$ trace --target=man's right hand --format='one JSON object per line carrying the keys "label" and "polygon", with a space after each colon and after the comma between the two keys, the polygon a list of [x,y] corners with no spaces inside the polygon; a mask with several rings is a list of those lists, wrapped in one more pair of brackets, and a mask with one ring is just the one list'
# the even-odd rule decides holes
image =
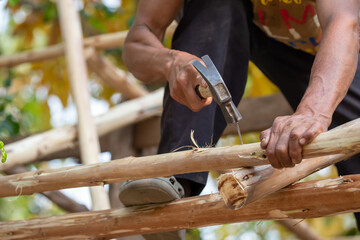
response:
{"label": "man's right hand", "polygon": [[197,94],[195,90],[196,86],[201,85],[199,86],[207,87],[207,84],[202,77],[196,70],[191,63],[195,60],[202,62],[202,60],[193,55],[189,54],[185,52],[174,50],[170,50],[172,55],[173,59],[169,65],[169,70],[168,79],[171,97],[178,102],[186,106],[190,109],[195,112],[200,111],[204,107],[210,105],[212,101],[211,97],[205,99],[201,99]]}

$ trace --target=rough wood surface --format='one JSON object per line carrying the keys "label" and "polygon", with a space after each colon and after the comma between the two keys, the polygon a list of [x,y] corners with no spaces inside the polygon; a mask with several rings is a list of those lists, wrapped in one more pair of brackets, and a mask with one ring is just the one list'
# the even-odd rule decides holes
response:
{"label": "rough wood surface", "polygon": [[[9,67],[13,67],[20,64],[25,63],[35,62],[47,60],[63,56],[65,52],[64,44],[60,44],[52,45],[47,47],[43,49],[33,50],[26,51],[11,55],[7,56],[0,56],[0,68]],[[121,32],[109,33],[91,37],[86,38],[83,42],[85,47],[92,47],[98,49],[107,49],[119,47],[123,46],[127,35],[128,31],[123,31]],[[172,36],[174,32],[177,25],[174,21],[168,28],[166,32],[166,36]]]}
{"label": "rough wood surface", "polygon": [[[77,109],[79,141],[81,156],[84,164],[92,164],[99,163],[100,146],[97,131],[90,110],[90,94],[88,90],[88,78],[85,58],[84,57],[82,31],[79,15],[73,0],[62,0],[57,2],[57,6],[59,14],[60,25],[65,47],[65,54],[72,94]],[[110,203],[108,195],[105,189],[101,186],[90,187],[90,193],[92,201],[92,209],[97,210],[110,209]]]}
{"label": "rough wood surface", "polygon": [[[226,147],[199,149],[135,158],[131,157],[104,163],[58,169],[54,170],[38,171],[8,176],[0,177],[0,197],[32,193],[74,187],[100,185],[132,179],[149,178],[153,177],[168,176],[175,174],[213,170],[229,169],[248,166],[255,166],[264,165],[268,163],[266,159],[265,151],[261,149],[258,143]],[[350,154],[360,151],[360,135],[358,130],[360,118],[358,119],[342,126],[342,127],[320,134],[313,142],[304,148],[303,154],[304,158],[312,158],[337,153],[344,155]],[[273,170],[270,166],[263,166],[262,169],[268,173],[265,176],[270,176]],[[310,168],[313,172],[318,169],[313,166],[317,160],[310,159]],[[282,171],[298,171],[298,168],[289,168]],[[332,137],[340,135],[345,137],[337,140]],[[276,181],[281,183],[279,189],[285,186],[282,181]],[[257,178],[251,178],[255,183]],[[258,193],[264,193],[265,191],[258,191]],[[293,175],[298,178],[297,174]]]}
{"label": "rough wood surface", "polygon": [[[6,150],[8,154],[8,159],[5,163],[0,165],[0,171],[6,170],[16,166],[31,163],[52,154],[62,151],[71,150],[76,147],[77,138],[78,134],[75,126],[68,126],[50,130],[39,134],[33,135],[29,137],[10,144],[6,144]],[[143,97],[136,99],[127,101],[110,109],[107,113],[95,118],[95,122],[97,130],[99,136],[103,136],[117,129],[160,114],[162,110],[162,105],[163,89],[160,89]]]}
{"label": "rough wood surface", "polygon": [[97,211],[69,214],[58,216],[0,223],[0,239],[34,239],[38,238],[49,239],[62,239],[99,238],[106,239],[137,234],[161,232],[237,222],[280,219],[298,219],[319,217],[358,211],[360,210],[360,174],[338,178],[298,183],[251,204],[239,210],[231,210],[226,207],[219,194],[215,194],[178,200],[167,204]]}
{"label": "rough wood surface", "polygon": [[[81,204],[80,204],[59,191],[51,191],[47,192],[39,193],[41,194],[47,198],[59,207],[66,211],[70,213],[79,212],[89,211],[89,210],[85,205]],[[6,174],[14,174],[23,173],[28,171],[25,167],[21,166],[16,167],[9,170],[5,171]]]}
{"label": "rough wood surface", "polygon": [[[241,101],[238,107],[239,111],[243,114],[243,118],[240,122],[241,133],[261,131],[270,127],[277,116],[288,115],[293,112],[289,104],[281,93],[278,93],[273,95],[253,98],[247,98]],[[157,146],[160,140],[160,117],[155,117],[136,124],[134,145],[138,149],[142,149]],[[237,135],[237,130],[235,125],[232,125],[225,128],[223,135]]]}
{"label": "rough wood surface", "polygon": [[132,99],[144,96],[148,93],[142,86],[136,83],[136,80],[131,74],[127,73],[113,65],[109,60],[102,56],[98,53],[92,48],[86,50],[88,54],[87,62],[91,70],[95,72],[102,80],[108,86],[122,94],[126,99]]}
{"label": "rough wood surface", "polygon": [[[327,156],[303,160],[303,162],[292,168],[287,168],[279,170],[273,168],[269,166],[256,167],[239,169],[221,176],[218,183],[219,192],[230,209],[239,209],[245,205],[264,197],[321,169],[346,159],[350,156],[360,152],[360,119],[357,119],[320,135],[310,144],[304,147],[303,152],[304,158],[308,158],[315,153],[323,152]],[[340,139],[339,136],[345,136]]]}

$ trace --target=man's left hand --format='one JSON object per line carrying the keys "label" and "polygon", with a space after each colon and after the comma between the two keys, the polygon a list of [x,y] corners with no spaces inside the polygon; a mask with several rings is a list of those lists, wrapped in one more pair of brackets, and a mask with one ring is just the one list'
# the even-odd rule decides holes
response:
{"label": "man's left hand", "polygon": [[328,117],[322,115],[312,116],[304,114],[298,114],[296,113],[292,115],[277,117],[274,122],[271,128],[263,131],[260,135],[261,143],[261,147],[266,150],[268,159],[271,165],[275,168],[293,167],[294,166],[302,161],[302,150],[303,146],[312,142],[315,137],[322,132],[326,131],[331,121]]}

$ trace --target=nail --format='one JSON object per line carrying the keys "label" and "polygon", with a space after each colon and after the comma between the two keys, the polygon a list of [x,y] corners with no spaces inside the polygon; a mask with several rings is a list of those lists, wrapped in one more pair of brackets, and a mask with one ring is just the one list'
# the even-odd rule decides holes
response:
{"label": "nail", "polygon": [[305,138],[300,138],[299,141],[300,144],[303,145],[307,142],[306,141]]}

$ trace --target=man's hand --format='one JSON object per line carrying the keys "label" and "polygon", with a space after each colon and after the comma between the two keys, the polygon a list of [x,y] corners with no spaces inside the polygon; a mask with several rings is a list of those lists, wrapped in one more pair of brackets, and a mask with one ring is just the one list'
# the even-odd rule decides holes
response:
{"label": "man's hand", "polygon": [[293,167],[294,166],[302,161],[302,150],[303,146],[312,142],[319,133],[326,131],[331,121],[331,118],[323,115],[312,115],[294,113],[294,115],[277,117],[274,122],[272,127],[262,132],[260,136],[261,142],[261,147],[266,150],[268,159],[271,165],[275,168]]}
{"label": "man's hand", "polygon": [[196,112],[200,110],[204,107],[212,103],[212,98],[201,99],[196,93],[195,89],[198,84],[206,88],[207,84],[196,70],[191,63],[195,60],[202,62],[202,60],[193,55],[180,51],[172,50],[173,60],[170,66],[168,79],[170,90],[170,94],[173,99],[189,108],[193,111]]}

